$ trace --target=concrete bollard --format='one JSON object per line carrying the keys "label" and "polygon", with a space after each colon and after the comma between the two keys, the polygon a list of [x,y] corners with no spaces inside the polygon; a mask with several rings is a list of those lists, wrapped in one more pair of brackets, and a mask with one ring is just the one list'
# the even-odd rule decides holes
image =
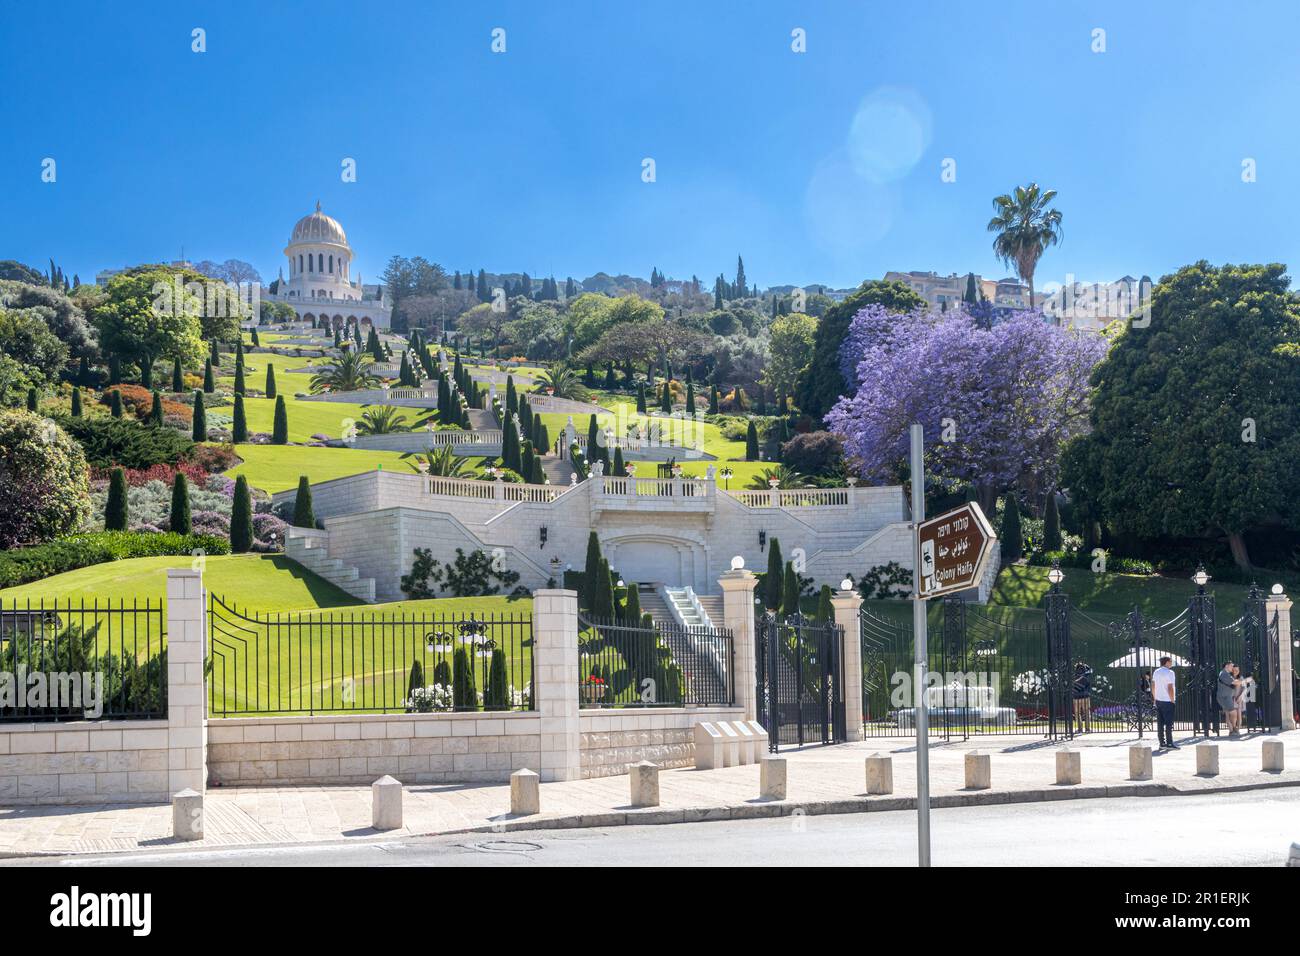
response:
{"label": "concrete bollard", "polygon": [[741,762],[741,739],[736,730],[724,721],[719,721],[716,725],[721,734],[721,746],[723,754],[723,766],[727,767],[738,766]]}
{"label": "concrete bollard", "polygon": [[372,828],[378,830],[390,830],[402,828],[403,802],[403,790],[401,782],[386,774],[372,784]]}
{"label": "concrete bollard", "polygon": [[173,837],[178,840],[189,841],[203,839],[203,795],[191,789],[184,789],[172,797],[173,817]]}
{"label": "concrete bollard", "polygon": [[763,799],[784,800],[787,794],[787,762],[785,757],[764,755],[760,761],[760,794]]}
{"label": "concrete bollard", "polygon": [[1281,740],[1264,740],[1262,744],[1262,772],[1278,772],[1284,771],[1284,746]]}
{"label": "concrete bollard", "polygon": [[1201,776],[1216,776],[1219,772],[1219,748],[1217,744],[1207,743],[1201,743],[1196,746],[1196,775]]}
{"label": "concrete bollard", "polygon": [[635,807],[651,807],[659,805],[659,767],[650,761],[642,761],[632,765],[629,769],[631,805]]}
{"label": "concrete bollard", "polygon": [[964,763],[965,775],[965,788],[969,790],[979,790],[991,788],[991,762],[990,755],[972,751],[966,754]]}
{"label": "concrete bollard", "polygon": [[724,764],[723,739],[722,734],[712,722],[697,722],[693,728],[695,768],[701,770],[709,770],[721,768]]}
{"label": "concrete bollard", "polygon": [[729,723],[741,739],[740,760],[741,765],[758,763],[762,756],[766,751],[765,738],[761,739],[752,730],[746,721],[734,721]]}
{"label": "concrete bollard", "polygon": [[1148,781],[1153,779],[1152,747],[1142,744],[1134,744],[1129,747],[1129,779],[1137,781]]}
{"label": "concrete bollard", "polygon": [[870,795],[885,795],[893,793],[892,757],[886,756],[877,753],[865,758],[866,792]]}
{"label": "concrete bollard", "polygon": [[1061,786],[1076,785],[1081,784],[1081,756],[1080,752],[1067,749],[1057,751],[1055,760],[1056,766],[1056,784]]}
{"label": "concrete bollard", "polygon": [[526,768],[513,772],[510,779],[511,799],[511,815],[528,815],[540,813],[540,803],[539,774]]}

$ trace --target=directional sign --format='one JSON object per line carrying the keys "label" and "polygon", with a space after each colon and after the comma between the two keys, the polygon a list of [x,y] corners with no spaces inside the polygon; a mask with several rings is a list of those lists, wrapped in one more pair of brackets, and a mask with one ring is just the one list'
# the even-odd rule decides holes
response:
{"label": "directional sign", "polygon": [[917,534],[917,558],[921,572],[921,597],[925,599],[976,586],[983,574],[995,535],[991,526],[976,503],[970,502],[955,510],[920,523]]}

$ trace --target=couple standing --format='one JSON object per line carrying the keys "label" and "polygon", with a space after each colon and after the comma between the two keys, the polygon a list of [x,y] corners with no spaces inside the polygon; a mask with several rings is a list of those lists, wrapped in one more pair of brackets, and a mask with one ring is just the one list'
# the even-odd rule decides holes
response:
{"label": "couple standing", "polygon": [[1224,714],[1225,720],[1229,728],[1229,737],[1239,737],[1247,696],[1248,679],[1242,678],[1240,667],[1231,661],[1226,661],[1218,675],[1216,693],[1216,702]]}

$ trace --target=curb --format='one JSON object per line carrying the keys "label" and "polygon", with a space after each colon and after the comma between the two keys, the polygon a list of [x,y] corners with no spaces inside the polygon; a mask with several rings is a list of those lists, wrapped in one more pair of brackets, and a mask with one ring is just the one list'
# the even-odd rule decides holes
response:
{"label": "curb", "polygon": [[[856,795],[845,799],[793,802],[757,799],[739,804],[677,808],[630,809],[547,817],[522,816],[477,826],[426,832],[410,832],[388,836],[378,833],[370,837],[284,843],[204,844],[200,841],[148,848],[153,853],[282,848],[290,847],[373,844],[456,835],[625,826],[644,826],[787,817],[797,814],[822,815],[916,810],[916,797]],[[1090,786],[1053,786],[1034,790],[961,792],[931,797],[931,808],[938,809],[1129,797],[1172,797],[1300,787],[1300,778],[1214,784],[1204,778],[1207,785],[1187,788],[1165,783],[1143,782]],[[82,851],[0,851],[0,860],[95,856],[108,857],[140,852],[140,847],[133,849]]]}

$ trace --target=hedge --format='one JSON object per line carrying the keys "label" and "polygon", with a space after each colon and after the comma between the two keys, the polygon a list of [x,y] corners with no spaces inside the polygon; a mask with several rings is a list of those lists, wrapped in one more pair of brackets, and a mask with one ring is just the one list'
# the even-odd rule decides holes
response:
{"label": "hedge", "polygon": [[58,574],[110,561],[143,557],[166,556],[187,556],[199,549],[207,555],[222,555],[230,553],[229,544],[225,539],[211,535],[137,532],[95,532],[62,538],[47,543],[0,553],[0,589],[18,586]]}

